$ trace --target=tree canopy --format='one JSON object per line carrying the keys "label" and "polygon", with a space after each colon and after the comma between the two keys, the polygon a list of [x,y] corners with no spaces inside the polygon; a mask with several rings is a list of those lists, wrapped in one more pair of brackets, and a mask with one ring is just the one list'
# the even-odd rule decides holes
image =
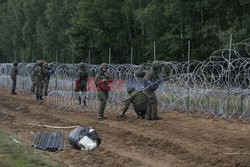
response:
{"label": "tree canopy", "polygon": [[230,34],[233,34],[234,41],[239,41],[244,39],[250,37],[250,0],[202,0],[192,1],[182,0],[0,0],[0,62],[10,62],[14,60],[21,62],[33,62],[38,59],[43,59],[47,61],[56,61],[72,63],[76,63],[82,61],[88,62],[88,53],[91,52],[91,63],[97,64],[104,62],[108,62],[109,48],[113,49],[111,63],[130,63],[131,46],[133,49],[133,62],[137,64],[152,60],[154,51],[152,42],[156,41],[156,52],[158,60],[175,61],[182,61],[187,59],[187,44],[189,39],[191,42],[191,59],[199,60],[203,60],[210,56],[213,51],[228,45]]}

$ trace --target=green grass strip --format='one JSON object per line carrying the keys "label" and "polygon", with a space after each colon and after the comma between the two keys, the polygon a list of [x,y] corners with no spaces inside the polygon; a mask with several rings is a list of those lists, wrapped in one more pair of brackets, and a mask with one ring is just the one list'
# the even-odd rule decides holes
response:
{"label": "green grass strip", "polygon": [[13,167],[59,167],[60,165],[48,159],[47,157],[37,150],[33,148],[22,143],[23,144],[19,144],[13,141],[15,140],[8,134],[2,130],[0,128],[0,166]]}

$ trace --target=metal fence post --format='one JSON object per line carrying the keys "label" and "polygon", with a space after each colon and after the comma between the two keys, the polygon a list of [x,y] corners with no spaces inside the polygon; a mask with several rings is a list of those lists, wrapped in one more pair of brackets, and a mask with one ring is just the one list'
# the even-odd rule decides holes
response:
{"label": "metal fence post", "polygon": [[91,50],[89,48],[88,55],[88,63],[90,64],[91,63],[90,60],[91,54]]}
{"label": "metal fence post", "polygon": [[109,48],[109,64],[111,64],[111,48]]}
{"label": "metal fence post", "polygon": [[131,45],[131,56],[130,61],[131,59],[131,64],[133,64],[133,47]]}
{"label": "metal fence post", "polygon": [[190,76],[189,72],[190,74],[190,68],[189,70],[190,66],[190,44],[191,46],[190,41],[189,39],[188,44],[188,69],[187,70],[188,76],[187,80],[188,78],[187,86],[188,86],[187,90],[188,88],[188,96],[187,101],[188,99],[187,106],[188,112],[190,112],[190,89],[189,84]]}
{"label": "metal fence post", "polygon": [[156,61],[156,42],[154,40],[154,61]]}
{"label": "metal fence post", "polygon": [[230,43],[229,52],[229,56],[228,71],[228,94],[227,98],[228,96],[227,103],[227,113],[229,113],[229,108],[230,108],[229,104],[230,100],[231,88],[231,56],[232,52],[231,54],[232,50],[232,34],[230,34]]}

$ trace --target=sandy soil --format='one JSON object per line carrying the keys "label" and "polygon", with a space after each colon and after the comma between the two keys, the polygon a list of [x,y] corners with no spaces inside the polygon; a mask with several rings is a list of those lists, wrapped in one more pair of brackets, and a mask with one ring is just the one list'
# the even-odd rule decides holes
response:
{"label": "sandy soil", "polygon": [[54,153],[43,152],[59,162],[64,166],[77,167],[87,166],[102,167],[134,166],[171,167],[193,167],[197,166],[202,167],[214,166],[223,167],[250,167],[250,124],[245,123],[238,121],[230,121],[214,118],[206,118],[197,114],[190,115],[176,112],[166,113],[158,113],[163,119],[159,121],[151,121],[139,120],[132,113],[128,114],[126,119],[121,119],[112,113],[105,113],[109,120],[99,121],[96,118],[96,112],[87,112],[67,111],[59,110],[49,106],[46,102],[42,104],[35,102],[34,97],[26,93],[18,92],[17,96],[10,95],[8,89],[0,88],[0,128],[7,130],[15,136],[20,136],[26,143],[31,144],[33,136],[30,132],[35,132],[39,130],[52,130],[50,129],[27,125],[27,123],[33,123],[46,125],[61,126],[86,125],[94,127],[97,131],[102,139],[102,143],[98,149],[92,152],[85,152],[73,149],[69,145],[67,141],[67,136],[70,130],[64,130],[65,134],[66,147],[63,151]]}

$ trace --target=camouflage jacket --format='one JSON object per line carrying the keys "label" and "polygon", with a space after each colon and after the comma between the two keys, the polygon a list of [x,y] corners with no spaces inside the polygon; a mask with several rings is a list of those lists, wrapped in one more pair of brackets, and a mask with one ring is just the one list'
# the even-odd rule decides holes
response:
{"label": "camouflage jacket", "polygon": [[147,103],[148,101],[144,93],[142,93],[144,92],[140,90],[137,90],[133,91],[131,95],[128,97],[128,100],[126,100],[125,106],[129,105],[131,103],[135,106],[139,105],[140,104]]}
{"label": "camouflage jacket", "polygon": [[50,75],[49,68],[43,68],[44,76],[44,81],[49,81],[50,79]]}
{"label": "camouflage jacket", "polygon": [[38,65],[35,69],[35,81],[43,81],[44,79],[44,74],[43,67],[42,67]]}
{"label": "camouflage jacket", "polygon": [[17,66],[13,66],[11,70],[11,76],[12,80],[15,80],[18,73],[18,67]]}
{"label": "camouflage jacket", "polygon": [[38,65],[35,65],[33,68],[31,75],[31,80],[34,81],[35,81],[35,70]]}
{"label": "camouflage jacket", "polygon": [[14,66],[13,65],[11,72],[11,76],[13,77],[17,75],[18,73],[18,67]]}
{"label": "camouflage jacket", "polygon": [[[104,89],[109,90],[111,89],[110,87],[108,82],[107,84],[107,80],[111,78],[110,77],[108,73],[106,71],[105,73],[101,72],[97,74],[96,79],[96,83],[97,89],[101,89],[101,90],[103,89],[106,90]],[[103,86],[105,87],[102,87]]]}
{"label": "camouflage jacket", "polygon": [[87,81],[88,75],[86,71],[82,69],[80,69],[77,71],[76,78],[78,80],[79,84],[83,85],[87,85]]}
{"label": "camouflage jacket", "polygon": [[143,80],[144,80],[144,86],[145,86],[147,90],[151,90],[153,91],[157,89],[158,89],[162,82],[162,81],[159,75],[155,71],[151,70],[145,75],[145,76]]}

